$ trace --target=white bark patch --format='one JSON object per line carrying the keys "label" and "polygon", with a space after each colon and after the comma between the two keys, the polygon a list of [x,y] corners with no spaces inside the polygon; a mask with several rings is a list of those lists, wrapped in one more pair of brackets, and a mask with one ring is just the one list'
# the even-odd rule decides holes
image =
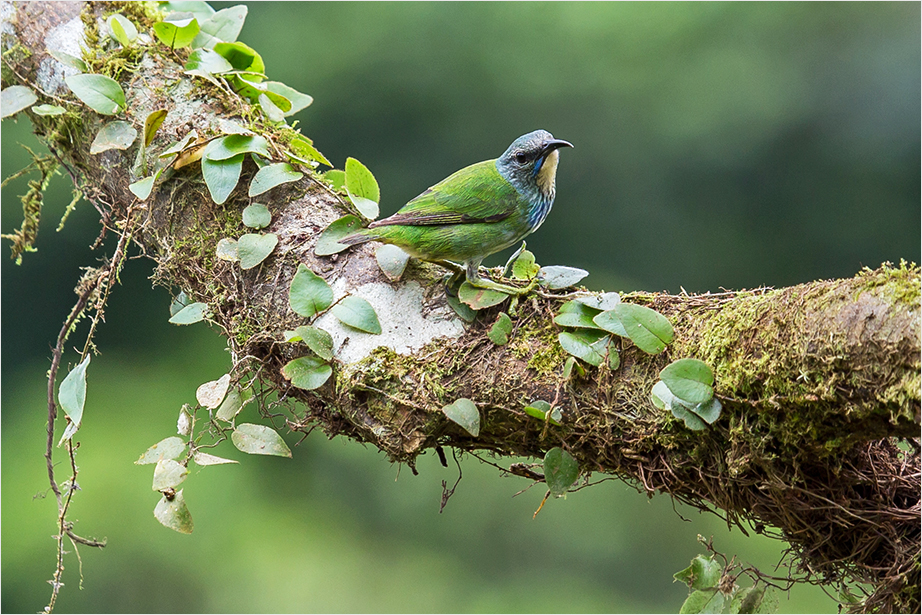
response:
{"label": "white bark patch", "polygon": [[[84,40],[84,25],[79,16],[53,29],[44,37],[45,48],[51,51],[60,51],[81,59],[83,53],[82,48]],[[62,63],[50,56],[46,56],[42,61],[38,70],[36,82],[43,91],[51,93],[70,92],[63,82],[65,77],[78,74],[77,70]]]}
{"label": "white bark patch", "polygon": [[345,363],[354,363],[369,355],[376,347],[385,346],[400,354],[409,354],[437,338],[458,337],[464,332],[463,322],[448,305],[441,305],[431,309],[423,305],[424,290],[417,282],[410,282],[395,288],[385,283],[370,283],[357,287],[350,293],[346,292],[347,282],[344,278],[331,283],[336,300],[348,293],[368,301],[376,311],[383,332],[379,335],[368,334],[345,326],[330,313],[325,314],[313,324],[330,333],[334,341],[334,352],[337,358]]}
{"label": "white bark patch", "polygon": [[15,8],[12,2],[7,0],[0,2],[0,33],[6,36],[15,37],[15,30],[11,22],[15,12]]}

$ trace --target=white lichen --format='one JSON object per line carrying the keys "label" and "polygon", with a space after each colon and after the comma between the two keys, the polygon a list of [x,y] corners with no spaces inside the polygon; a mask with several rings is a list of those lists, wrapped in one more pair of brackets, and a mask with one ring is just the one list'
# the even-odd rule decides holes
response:
{"label": "white lichen", "polygon": [[347,293],[347,280],[340,278],[331,284],[336,299],[348,294],[360,297],[368,301],[375,310],[382,328],[381,335],[368,334],[343,325],[332,313],[323,314],[314,324],[330,333],[333,338],[336,357],[346,363],[354,363],[367,356],[377,347],[386,346],[401,354],[409,354],[421,348],[434,339],[459,337],[464,331],[463,321],[445,304],[434,308],[424,307],[424,294],[420,283],[410,282],[396,288],[384,283],[369,283],[360,286]]}
{"label": "white lichen", "polygon": [[[54,28],[45,35],[44,42],[46,49],[50,51],[62,52],[77,58],[82,57],[84,42],[84,25],[79,16],[63,24]],[[51,56],[46,56],[42,60],[37,72],[36,83],[44,92],[55,94],[69,92],[63,78],[80,73],[74,68],[63,64]]]}

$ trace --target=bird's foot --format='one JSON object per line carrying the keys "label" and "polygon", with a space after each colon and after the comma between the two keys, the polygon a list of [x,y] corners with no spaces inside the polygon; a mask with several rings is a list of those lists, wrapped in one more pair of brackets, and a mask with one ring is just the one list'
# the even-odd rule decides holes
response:
{"label": "bird's foot", "polygon": [[461,284],[465,281],[465,276],[463,270],[462,271],[456,272],[446,277],[444,282],[446,294],[452,297],[457,297]]}
{"label": "bird's foot", "polygon": [[500,283],[481,277],[478,273],[472,277],[468,271],[467,279],[468,283],[477,288],[496,291],[513,296],[521,296],[526,295],[532,291],[538,284],[537,280],[531,280],[525,286],[519,287]]}

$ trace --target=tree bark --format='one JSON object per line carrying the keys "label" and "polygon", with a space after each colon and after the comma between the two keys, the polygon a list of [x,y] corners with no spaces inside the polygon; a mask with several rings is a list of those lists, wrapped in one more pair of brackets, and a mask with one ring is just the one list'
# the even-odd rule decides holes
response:
{"label": "tree bark", "polygon": [[[783,289],[762,289],[707,295],[626,294],[622,300],[649,306],[670,318],[676,339],[662,355],[646,355],[625,340],[618,370],[588,368],[586,376],[563,379],[564,354],[553,317],[566,298],[548,293],[483,311],[468,325],[447,306],[438,267],[414,262],[401,282],[390,283],[381,275],[368,245],[333,257],[317,257],[313,250],[319,233],[345,211],[342,197],[309,168],[302,180],[267,193],[278,246],[266,261],[249,271],[215,256],[217,241],[246,233],[240,211],[250,203],[245,187],[256,166],[244,166],[244,178],[224,205],[215,205],[204,185],[198,163],[181,168],[141,203],[129,190],[137,148],[89,154],[92,140],[106,120],[75,99],[62,81],[69,69],[49,55],[49,50],[73,52],[79,36],[99,61],[94,68],[118,79],[126,93],[129,108],[118,116],[140,129],[149,113],[164,108],[169,114],[146,154],[152,168],[159,152],[194,129],[201,136],[216,136],[233,124],[267,136],[275,153],[282,133],[257,119],[240,97],[182,72],[183,53],[155,44],[124,54],[101,49],[102,4],[71,2],[3,3],[3,85],[29,85],[43,102],[68,106],[64,116],[30,116],[39,135],[101,214],[103,232],[126,234],[156,262],[155,281],[209,305],[212,320],[227,335],[239,375],[254,373],[282,398],[304,402],[290,428],[305,431],[318,428],[370,443],[411,467],[419,454],[439,446],[539,458],[552,447],[562,446],[577,459],[583,473],[599,472],[623,478],[648,493],[663,492],[698,507],[713,509],[735,524],[782,536],[800,557],[801,577],[832,583],[844,579],[872,584],[875,593],[862,605],[865,610],[919,611],[920,269],[906,264],[862,271],[850,279],[813,282]],[[314,392],[294,388],[281,374],[282,365],[305,352],[299,345],[283,343],[283,333],[307,322],[289,306],[288,289],[298,265],[303,263],[330,283],[337,299],[351,293],[366,298],[376,310],[384,330],[380,337],[346,329],[328,314],[313,323],[334,335],[337,360],[333,378]],[[701,359],[715,370],[715,393],[724,406],[720,419],[704,431],[694,431],[650,402],[650,391],[664,365],[683,356]],[[476,402],[482,424],[476,438],[446,418],[440,409],[462,396]],[[559,427],[530,417],[523,408],[539,398],[563,410]],[[485,334],[503,309],[514,318],[509,344],[497,347]],[[514,473],[535,477],[536,472],[513,468]]]}

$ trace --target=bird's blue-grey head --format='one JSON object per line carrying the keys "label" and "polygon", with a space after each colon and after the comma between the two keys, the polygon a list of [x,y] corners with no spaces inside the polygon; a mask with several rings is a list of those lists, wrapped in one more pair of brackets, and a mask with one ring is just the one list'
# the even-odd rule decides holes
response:
{"label": "bird's blue-grey head", "polygon": [[558,149],[562,147],[573,147],[571,143],[555,138],[546,130],[538,130],[517,138],[496,162],[497,171],[528,200],[531,206],[529,214],[529,223],[533,231],[543,222],[550,210],[555,196],[556,173],[559,156]]}

